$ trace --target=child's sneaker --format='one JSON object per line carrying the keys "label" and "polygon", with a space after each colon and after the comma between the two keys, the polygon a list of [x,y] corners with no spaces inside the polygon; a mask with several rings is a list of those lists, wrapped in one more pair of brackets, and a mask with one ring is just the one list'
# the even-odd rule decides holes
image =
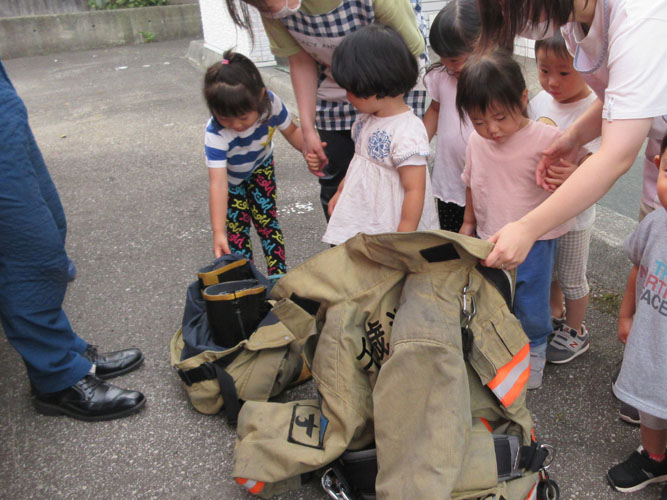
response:
{"label": "child's sneaker", "polygon": [[623,421],[635,425],[640,425],[640,418],[639,411],[634,407],[624,402],[621,402],[619,413],[619,418]]}
{"label": "child's sneaker", "polygon": [[612,487],[618,491],[625,492],[632,492],[640,490],[651,483],[667,481],[667,459],[664,459],[660,462],[653,461],[646,450],[641,449],[641,451],[636,451],[631,454],[626,461],[616,465],[609,470],[607,474],[607,478]]}
{"label": "child's sneaker", "polygon": [[584,325],[581,326],[581,333],[579,336],[576,330],[564,324],[559,329],[554,331],[555,335],[548,345],[546,353],[546,360],[551,363],[558,364],[563,364],[568,362],[587,351],[590,346],[589,339],[589,335]]}
{"label": "child's sneaker", "polygon": [[565,311],[563,310],[561,317],[559,317],[551,316],[551,321],[553,331],[554,330],[558,330],[561,326],[565,324]]}
{"label": "child's sneaker", "polygon": [[544,368],[546,363],[545,351],[541,348],[538,347],[536,351],[531,347],[530,354],[530,372],[529,379],[527,383],[527,389],[531,390],[540,388],[542,384]]}

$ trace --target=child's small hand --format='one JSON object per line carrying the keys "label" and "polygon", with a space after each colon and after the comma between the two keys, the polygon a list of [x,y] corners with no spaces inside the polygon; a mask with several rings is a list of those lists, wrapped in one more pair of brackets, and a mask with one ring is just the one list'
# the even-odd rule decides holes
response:
{"label": "child's small hand", "polygon": [[[309,152],[304,155],[309,169],[312,174],[318,177],[322,177],[325,175],[322,171],[327,163],[321,159],[317,153],[313,152]],[[326,147],[327,143],[325,142],[321,142],[322,148]]]}
{"label": "child's small hand", "polygon": [[543,189],[547,191],[555,191],[557,186],[552,185],[546,181],[550,170],[552,168],[552,164],[547,161],[540,161],[537,167],[535,172],[535,176],[536,184]]}
{"label": "child's small hand", "polygon": [[624,344],[626,344],[633,322],[633,318],[619,318],[618,325],[618,339]]}
{"label": "child's small hand", "polygon": [[219,258],[223,255],[229,254],[231,253],[226,235],[224,234],[214,234],[213,241],[213,249],[215,258]]}
{"label": "child's small hand", "polygon": [[553,191],[562,184],[576,170],[577,166],[576,164],[561,158],[560,164],[553,164],[548,167],[544,180],[545,184],[553,187],[552,191]]}

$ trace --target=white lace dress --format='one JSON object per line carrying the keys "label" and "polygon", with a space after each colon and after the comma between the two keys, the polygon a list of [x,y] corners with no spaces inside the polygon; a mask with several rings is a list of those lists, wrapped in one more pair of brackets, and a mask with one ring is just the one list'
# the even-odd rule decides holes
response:
{"label": "white lace dress", "polygon": [[[404,195],[398,169],[407,165],[421,165],[427,170],[427,158],[430,153],[427,133],[421,120],[410,110],[388,117],[379,117],[362,113],[352,127],[352,136],[355,142],[355,154],[349,166],[342,191],[330,220],[322,241],[336,245],[341,244],[360,232],[371,234],[396,231],[400,221]],[[439,229],[439,225],[428,173],[426,171],[426,185],[422,215],[417,230]]]}

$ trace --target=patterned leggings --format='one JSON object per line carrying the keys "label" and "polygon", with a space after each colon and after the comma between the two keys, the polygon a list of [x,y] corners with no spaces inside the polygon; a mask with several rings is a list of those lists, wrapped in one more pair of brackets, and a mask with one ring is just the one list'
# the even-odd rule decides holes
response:
{"label": "patterned leggings", "polygon": [[230,250],[234,253],[241,254],[252,261],[253,255],[250,234],[251,220],[261,240],[263,250],[267,263],[268,275],[286,273],[286,265],[284,239],[277,217],[277,192],[275,178],[273,157],[271,156],[240,184],[228,188],[227,234]]}

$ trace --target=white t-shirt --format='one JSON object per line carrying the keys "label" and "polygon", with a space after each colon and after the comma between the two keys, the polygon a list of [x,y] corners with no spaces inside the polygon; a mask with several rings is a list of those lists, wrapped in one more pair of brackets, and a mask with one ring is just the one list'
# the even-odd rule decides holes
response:
{"label": "white t-shirt", "polygon": [[463,123],[459,118],[455,104],[457,79],[446,72],[443,67],[430,72],[425,76],[424,80],[429,96],[440,104],[437,127],[436,150],[431,178],[434,196],[446,203],[454,203],[460,206],[465,206],[466,200],[466,187],[461,178],[465,163],[465,153],[468,139],[474,128],[468,118]]}
{"label": "white t-shirt", "polygon": [[574,67],[604,103],[602,117],[608,120],[649,118],[667,114],[667,72],[664,68],[667,60],[667,2],[663,0],[597,0],[593,22],[587,34],[582,31],[581,23],[568,23],[560,28],[570,52],[574,58]]}
{"label": "white t-shirt", "polygon": [[648,142],[645,152],[643,178],[642,201],[647,205],[655,209],[660,207],[661,203],[657,197],[657,191],[656,187],[658,175],[658,169],[654,162],[654,157],[660,154],[661,141],[667,132],[667,115],[654,117],[648,136]]}
{"label": "white t-shirt", "polygon": [[[530,102],[528,109],[529,117],[533,120],[553,125],[562,130],[567,129],[592,103],[596,101],[596,95],[592,92],[585,98],[575,102],[562,104],[558,102],[547,92],[543,90],[536,95]],[[570,231],[580,231],[588,228],[593,225],[595,218],[595,205],[593,205],[585,210],[574,219],[574,224]],[[585,149],[584,154],[596,152],[600,145],[601,139],[597,138],[584,146]]]}
{"label": "white t-shirt", "polygon": [[[350,163],[341,193],[332,214],[322,241],[336,245],[341,244],[358,233],[375,234],[397,231],[400,222],[405,192],[401,183],[399,169],[409,165],[421,166],[427,171],[427,158],[430,152],[426,130],[422,121],[410,110],[386,118],[367,114],[360,114],[352,129],[352,136],[355,142],[355,153]],[[439,224],[429,178],[426,174],[423,211],[416,230],[439,229]]]}

